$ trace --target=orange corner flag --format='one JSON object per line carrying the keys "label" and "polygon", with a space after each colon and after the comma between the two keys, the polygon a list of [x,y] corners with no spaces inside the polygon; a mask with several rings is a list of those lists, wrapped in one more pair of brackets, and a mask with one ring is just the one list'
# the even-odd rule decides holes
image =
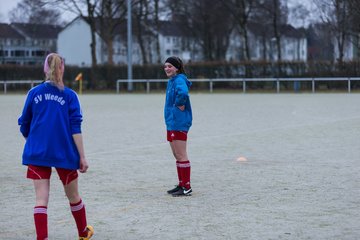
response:
{"label": "orange corner flag", "polygon": [[76,76],[75,81],[82,81],[82,73],[81,72]]}

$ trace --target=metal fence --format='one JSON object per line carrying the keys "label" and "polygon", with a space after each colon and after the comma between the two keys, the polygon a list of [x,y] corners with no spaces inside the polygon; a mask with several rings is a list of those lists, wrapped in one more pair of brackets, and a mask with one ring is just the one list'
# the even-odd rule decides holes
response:
{"label": "metal fence", "polygon": [[[279,93],[280,91],[280,82],[292,82],[296,83],[303,82],[311,82],[312,93],[315,93],[316,83],[318,82],[341,81],[347,81],[347,90],[350,94],[351,90],[351,82],[356,81],[360,81],[360,77],[337,77],[333,78],[233,78],[199,79],[191,79],[192,82],[207,82],[209,85],[209,92],[212,93],[214,89],[214,82],[242,82],[242,91],[245,93],[247,90],[247,82],[274,82],[276,85],[276,92]],[[150,94],[151,87],[151,83],[167,82],[169,80],[155,79],[134,79],[130,81],[126,79],[119,79],[116,83],[116,92],[120,94],[120,84],[123,83],[146,83],[146,92]]]}
{"label": "metal fence", "polygon": [[0,84],[4,85],[3,86],[3,90],[5,95],[7,92],[7,85],[12,84],[26,84],[31,86],[31,88],[34,87],[35,84],[43,82],[43,80],[4,80],[6,81],[2,80],[4,81],[0,81]]}
{"label": "metal fence", "polygon": [[[191,79],[192,82],[204,82],[208,83],[210,93],[214,92],[214,84],[217,82],[242,82],[242,90],[244,93],[247,92],[247,83],[252,82],[274,82],[276,87],[276,92],[279,93],[280,91],[280,82],[292,82],[296,83],[305,82],[311,82],[311,89],[314,94],[315,92],[317,83],[322,82],[343,81],[347,82],[347,90],[350,94],[351,90],[351,83],[356,81],[360,81],[360,77],[337,77],[335,78],[225,78],[195,79]],[[134,79],[130,81],[126,79],[120,79],[116,81],[116,92],[120,94],[120,84],[123,83],[129,84],[130,83],[146,83],[146,92],[150,93],[152,83],[165,83],[169,80],[163,79]],[[35,84],[43,82],[43,80],[2,80],[0,82],[3,86],[3,91],[6,95],[9,84],[27,84],[34,88]]]}

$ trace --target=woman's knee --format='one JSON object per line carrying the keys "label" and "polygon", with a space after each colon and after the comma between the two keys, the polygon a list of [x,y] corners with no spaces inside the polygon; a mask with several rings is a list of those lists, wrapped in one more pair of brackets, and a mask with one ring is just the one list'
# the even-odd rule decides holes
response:
{"label": "woman's knee", "polygon": [[187,154],[185,153],[179,153],[175,155],[177,156],[175,157],[177,161],[181,162],[189,160],[187,158]]}
{"label": "woman's knee", "polygon": [[43,179],[39,180],[35,180],[33,181],[34,183],[36,198],[36,205],[39,206],[47,206],[48,204],[49,198],[50,184],[48,179]]}
{"label": "woman's knee", "polygon": [[80,201],[80,196],[78,190],[77,178],[68,184],[64,186],[65,193],[69,201],[72,203]]}

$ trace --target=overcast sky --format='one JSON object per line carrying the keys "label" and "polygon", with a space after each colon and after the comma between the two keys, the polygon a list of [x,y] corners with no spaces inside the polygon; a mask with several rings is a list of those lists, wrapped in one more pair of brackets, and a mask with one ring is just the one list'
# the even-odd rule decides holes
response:
{"label": "overcast sky", "polygon": [[[0,0],[0,22],[4,23],[9,23],[8,14],[11,10],[17,6],[17,4],[22,0]],[[300,2],[305,5],[307,6],[310,11],[310,13],[315,13],[314,9],[315,7],[311,0],[301,0]],[[288,7],[290,8],[299,3],[299,0],[287,0],[288,2]],[[72,17],[66,17],[71,19],[66,19],[65,20],[66,16],[63,17],[65,21],[69,22],[70,21],[75,17],[71,14],[70,16]],[[293,24],[297,27],[303,23],[301,22],[296,22],[293,18]],[[314,14],[313,16],[310,16],[310,18],[314,18]]]}
{"label": "overcast sky", "polygon": [[[0,0],[0,22],[3,23],[10,23],[9,21],[8,14],[12,9],[16,7],[19,2],[21,2],[21,0]],[[73,14],[67,13],[68,14],[63,16],[63,17],[65,21],[70,22],[72,19],[73,21],[74,16]],[[66,19],[67,18],[69,19]]]}
{"label": "overcast sky", "polygon": [[0,22],[5,23],[3,22],[9,23],[8,16],[8,12],[17,6],[17,3],[21,1],[19,0],[0,0]]}

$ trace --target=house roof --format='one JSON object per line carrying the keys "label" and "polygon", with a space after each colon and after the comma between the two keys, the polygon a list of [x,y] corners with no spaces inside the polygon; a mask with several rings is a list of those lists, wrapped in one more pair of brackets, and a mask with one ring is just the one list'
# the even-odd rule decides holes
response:
{"label": "house roof", "polygon": [[[179,25],[179,24],[169,21],[159,21],[159,33],[160,33],[165,36],[183,36],[183,33]],[[127,33],[127,23],[125,19],[125,21],[121,21],[119,20],[115,25],[115,27],[114,32],[122,36],[122,37],[126,37]],[[96,31],[99,36],[102,36],[101,29],[101,23],[99,18],[96,18],[95,21],[96,27]],[[86,23],[88,21],[88,17],[77,16],[62,29],[65,29],[74,22],[79,19],[83,19]],[[139,30],[137,25],[133,22],[132,25],[132,30],[133,34],[137,34]],[[150,28],[145,27],[141,30],[145,33],[144,34],[152,32]],[[155,24],[153,21],[150,25],[151,25],[153,30],[154,30]]]}
{"label": "house roof", "polygon": [[31,38],[53,39],[56,39],[59,32],[61,31],[62,27],[56,25],[42,24],[21,23],[11,23],[11,26],[19,32],[25,36]]}
{"label": "house roof", "polygon": [[169,21],[160,21],[159,24],[159,31],[162,35],[167,36],[180,36],[180,37],[184,35],[183,31],[181,30],[180,23],[173,22]]}
{"label": "house roof", "polygon": [[24,37],[18,32],[9,25],[10,24],[4,23],[0,23],[0,38],[5,38],[20,39],[24,39]]}
{"label": "house roof", "polygon": [[[114,35],[119,35],[122,37],[126,37],[127,33],[127,24],[126,20],[116,19],[112,19],[114,25],[113,27],[113,31]],[[102,30],[102,23],[100,18],[95,18],[95,24],[96,32],[99,36],[103,38],[103,36],[104,32],[100,31]],[[68,27],[71,23],[79,19],[81,19],[87,23],[89,24],[88,21],[89,21],[88,17],[86,17],[78,16],[68,24],[64,27],[64,29]],[[133,22],[132,25],[132,33],[136,35],[139,31],[137,24]],[[150,32],[145,26],[142,30],[144,34],[148,34]],[[106,19],[105,19],[103,25],[104,23],[107,27],[106,23]]]}
{"label": "house roof", "polygon": [[304,29],[303,28],[297,29],[292,26],[287,24],[288,25],[282,25],[280,30],[282,34],[288,37],[299,38],[304,38],[306,35],[306,33]]}
{"label": "house roof", "polygon": [[[304,38],[306,37],[306,33],[304,29],[302,28],[298,29],[293,27],[293,26],[286,24],[284,24],[280,26],[279,30],[281,35],[283,36],[295,38]],[[271,30],[267,27],[262,24],[257,23],[253,22],[250,22],[248,25],[248,30],[255,34],[256,35],[264,35],[265,31],[267,36],[273,36],[273,31]]]}

